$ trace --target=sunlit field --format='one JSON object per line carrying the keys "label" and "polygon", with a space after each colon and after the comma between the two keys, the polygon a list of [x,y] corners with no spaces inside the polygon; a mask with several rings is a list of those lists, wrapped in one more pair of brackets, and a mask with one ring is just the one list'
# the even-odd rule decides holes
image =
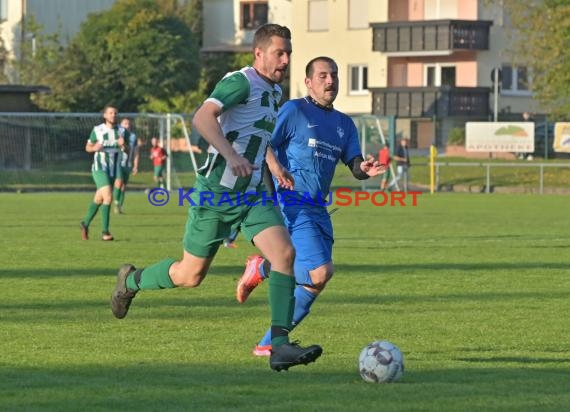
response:
{"label": "sunlit field", "polygon": [[[567,196],[450,194],[420,195],[416,206],[375,207],[366,201],[358,207],[341,207],[332,217],[335,227],[335,276],[304,322],[290,336],[304,344],[321,343],[325,353],[316,363],[279,373],[270,370],[267,358],[254,358],[250,351],[270,323],[266,284],[262,284],[244,305],[238,304],[233,294],[246,257],[256,250],[239,237],[237,249],[222,248],[201,288],[140,292],[125,320],[117,320],[110,314],[109,301],[117,268],[126,261],[141,267],[169,256],[180,257],[187,209],[172,200],[164,207],[152,207],[142,192],[127,193],[124,215],[110,216],[114,242],[99,241],[100,216],[91,225],[92,240],[81,241],[78,225],[93,194],[87,193],[0,193],[0,411],[398,411],[561,411],[569,406],[570,346],[567,317],[570,310],[570,225]],[[361,348],[375,339],[386,339],[398,345],[405,357],[405,374],[399,382],[388,384],[367,384],[358,376],[357,361]]]}

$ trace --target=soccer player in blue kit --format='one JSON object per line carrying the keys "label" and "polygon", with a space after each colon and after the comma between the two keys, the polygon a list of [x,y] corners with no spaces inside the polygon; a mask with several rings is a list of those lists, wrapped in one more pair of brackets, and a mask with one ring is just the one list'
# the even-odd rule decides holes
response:
{"label": "soccer player in blue kit", "polygon": [[[322,56],[312,59],[306,66],[305,82],[309,96],[288,101],[280,108],[276,126],[272,134],[271,145],[279,161],[293,176],[295,182],[293,192],[279,187],[281,197],[279,203],[296,251],[294,270],[296,283],[293,327],[299,324],[308,314],[311,306],[333,275],[332,246],[334,241],[332,222],[326,208],[326,201],[337,164],[339,160],[349,167],[355,178],[362,180],[385,173],[384,167],[372,160],[363,160],[357,130],[351,118],[333,107],[333,103],[338,93],[338,66],[332,58]],[[245,271],[238,283],[236,297],[240,303],[245,302],[249,295],[270,273],[270,263],[260,255],[248,257]],[[253,350],[255,356],[269,356],[271,352],[271,334],[269,330]]]}

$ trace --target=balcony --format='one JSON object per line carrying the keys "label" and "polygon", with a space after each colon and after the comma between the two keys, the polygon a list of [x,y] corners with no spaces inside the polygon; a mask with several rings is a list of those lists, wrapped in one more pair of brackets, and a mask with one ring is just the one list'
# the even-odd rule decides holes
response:
{"label": "balcony", "polygon": [[490,112],[490,97],[491,89],[484,87],[456,87],[445,86],[441,87],[413,87],[391,88],[368,88],[372,95],[372,114],[382,116],[394,116],[406,118],[417,117],[449,116],[481,118],[487,117]]}
{"label": "balcony", "polygon": [[373,30],[373,50],[395,56],[443,55],[450,54],[454,51],[468,51],[489,50],[489,34],[492,21],[472,20],[425,20],[423,21],[406,21],[370,24]]}

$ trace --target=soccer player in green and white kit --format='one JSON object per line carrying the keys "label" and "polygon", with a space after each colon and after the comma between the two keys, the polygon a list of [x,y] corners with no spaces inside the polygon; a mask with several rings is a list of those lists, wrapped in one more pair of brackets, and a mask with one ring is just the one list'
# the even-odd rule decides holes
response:
{"label": "soccer player in green and white kit", "polygon": [[109,105],[104,108],[103,113],[104,122],[94,127],[86,144],[85,150],[89,153],[93,153],[92,176],[97,188],[93,200],[90,204],[85,218],[80,223],[81,234],[83,240],[88,240],[89,225],[99,210],[101,210],[102,224],[102,240],[109,241],[114,239],[109,231],[110,211],[112,200],[112,187],[119,171],[121,150],[125,149],[125,141],[128,137],[128,132],[118,126],[116,121],[118,112],[115,107]]}
{"label": "soccer player in green and white kit", "polygon": [[[224,239],[238,226],[245,237],[253,242],[272,264],[269,280],[269,297],[271,312],[272,351],[269,364],[272,369],[280,371],[295,365],[313,363],[323,352],[319,345],[303,347],[289,341],[294,305],[295,279],[293,275],[294,249],[280,212],[271,201],[263,201],[265,188],[262,182],[263,169],[267,166],[279,185],[292,189],[293,181],[288,171],[278,162],[269,145],[271,134],[277,119],[277,112],[282,93],[278,84],[284,79],[292,51],[290,29],[279,25],[267,24],[259,28],[254,35],[254,65],[226,75],[218,84],[210,96],[195,113],[193,123],[197,130],[211,146],[208,157],[197,178],[196,190],[190,195],[196,205],[190,205],[183,243],[183,258],[178,261],[168,258],[142,269],[126,264],[119,269],[116,286],[111,296],[111,307],[115,317],[124,318],[135,295],[141,290],[199,286]],[[212,204],[200,201],[200,193],[213,194]],[[245,203],[242,196],[245,192],[255,193]]]}

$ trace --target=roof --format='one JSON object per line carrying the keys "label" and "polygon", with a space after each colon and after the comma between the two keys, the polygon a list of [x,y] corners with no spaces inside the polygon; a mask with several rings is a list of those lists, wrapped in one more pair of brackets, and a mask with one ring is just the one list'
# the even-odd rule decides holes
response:
{"label": "roof", "polygon": [[52,90],[47,86],[35,85],[22,85],[4,84],[0,84],[0,93],[20,93],[24,94],[37,93],[48,93]]}

